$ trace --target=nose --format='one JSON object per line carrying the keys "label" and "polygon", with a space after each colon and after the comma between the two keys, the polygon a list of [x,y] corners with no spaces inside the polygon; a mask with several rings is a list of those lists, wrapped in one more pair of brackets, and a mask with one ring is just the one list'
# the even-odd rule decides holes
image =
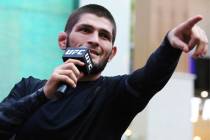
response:
{"label": "nose", "polygon": [[93,47],[95,47],[99,46],[99,39],[98,32],[94,32],[91,34],[89,34],[88,42],[87,43]]}

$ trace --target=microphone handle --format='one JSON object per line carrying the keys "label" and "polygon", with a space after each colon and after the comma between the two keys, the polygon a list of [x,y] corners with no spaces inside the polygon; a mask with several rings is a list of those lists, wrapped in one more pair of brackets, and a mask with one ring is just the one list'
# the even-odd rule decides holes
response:
{"label": "microphone handle", "polygon": [[65,95],[68,89],[68,86],[65,84],[61,84],[58,88],[56,92],[56,95],[60,97],[66,96]]}

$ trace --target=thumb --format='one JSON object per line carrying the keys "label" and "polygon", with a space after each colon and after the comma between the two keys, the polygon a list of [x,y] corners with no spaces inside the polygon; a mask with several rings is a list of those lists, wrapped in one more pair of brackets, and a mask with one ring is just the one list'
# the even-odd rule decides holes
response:
{"label": "thumb", "polygon": [[178,48],[185,52],[188,52],[189,50],[189,48],[187,44],[178,38],[176,36],[173,40],[173,42],[171,44],[173,47]]}

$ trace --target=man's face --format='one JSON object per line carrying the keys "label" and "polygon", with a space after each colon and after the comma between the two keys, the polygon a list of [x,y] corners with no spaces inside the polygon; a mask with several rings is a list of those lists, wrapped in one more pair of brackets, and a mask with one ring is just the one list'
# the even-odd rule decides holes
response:
{"label": "man's face", "polygon": [[93,14],[83,14],[80,18],[79,20],[74,26],[70,34],[69,35],[69,45],[72,47],[76,47],[85,46],[89,48],[90,50],[90,54],[92,58],[93,62],[96,67],[95,73],[101,72],[104,68],[109,60],[115,55],[113,55],[113,51],[112,34],[113,26],[109,20],[103,17],[99,17]]}

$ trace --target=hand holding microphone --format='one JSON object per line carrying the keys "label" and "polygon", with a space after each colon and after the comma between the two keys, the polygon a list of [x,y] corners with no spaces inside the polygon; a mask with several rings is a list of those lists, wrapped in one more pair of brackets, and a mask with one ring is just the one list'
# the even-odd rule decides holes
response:
{"label": "hand holding microphone", "polygon": [[[84,47],[76,48],[72,48],[68,47],[63,56],[63,60],[64,62],[68,60],[69,59],[76,59],[81,61],[85,63],[85,65],[83,66],[78,65],[77,67],[79,71],[84,73],[85,74],[90,74],[91,71],[93,67],[93,63],[90,56],[89,49]],[[69,86],[68,85],[64,83],[65,84],[60,85],[58,89],[57,88],[57,92],[58,96],[63,96],[65,95],[67,91]]]}
{"label": "hand holding microphone", "polygon": [[49,98],[61,97],[65,95],[66,95],[66,91],[70,88],[76,87],[76,86],[78,79],[79,79],[85,75],[90,73],[93,67],[93,63],[91,58],[90,56],[89,49],[84,47],[74,48],[68,47],[70,48],[67,48],[63,56],[63,61],[66,62],[56,68],[52,74],[52,75],[45,85],[44,88],[45,95]]}

